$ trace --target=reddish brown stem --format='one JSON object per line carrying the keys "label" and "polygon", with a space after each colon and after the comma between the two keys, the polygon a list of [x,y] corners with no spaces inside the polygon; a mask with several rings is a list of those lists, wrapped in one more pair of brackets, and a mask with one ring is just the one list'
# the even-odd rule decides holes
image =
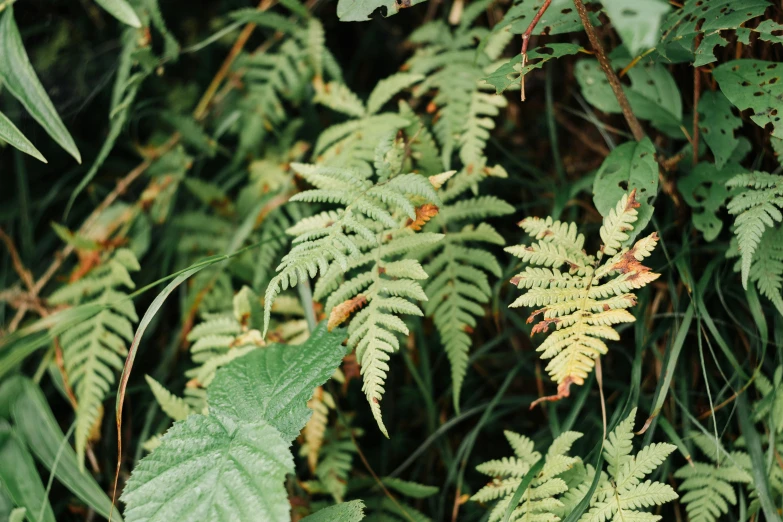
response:
{"label": "reddish brown stem", "polygon": [[637,141],[641,141],[645,137],[645,133],[638,120],[634,114],[631,108],[618,77],[611,65],[598,38],[593,25],[589,18],[585,5],[582,0],[574,0],[575,6],[600,65],[605,74],[621,108],[621,110],[634,137]]}
{"label": "reddish brown stem", "polygon": [[[546,0],[536,14],[528,27],[522,36],[522,46],[521,50],[522,62],[523,69],[527,63],[527,50],[530,38],[536,26],[550,5],[552,0]],[[521,101],[525,101],[525,86],[524,73],[520,77]]]}

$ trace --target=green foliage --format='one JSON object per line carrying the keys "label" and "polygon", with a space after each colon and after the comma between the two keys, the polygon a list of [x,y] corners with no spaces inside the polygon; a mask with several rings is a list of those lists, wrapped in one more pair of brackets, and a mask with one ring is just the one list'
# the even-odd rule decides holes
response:
{"label": "green foliage", "polygon": [[658,41],[663,16],[670,12],[670,7],[667,3],[661,0],[642,1],[630,6],[622,0],[602,0],[602,4],[609,18],[619,34],[627,50],[632,56],[636,56],[642,51],[655,47]]}
{"label": "green foliage", "polygon": [[[581,465],[580,458],[567,455],[573,443],[583,435],[577,432],[565,432],[555,439],[547,452],[544,465],[524,492],[518,505],[513,508],[510,520],[560,521],[558,515],[565,505],[557,498],[570,488],[564,477],[574,466]],[[495,479],[470,498],[475,501],[484,502],[501,499],[495,506],[490,514],[489,521],[494,522],[501,520],[523,478],[542,457],[540,453],[534,450],[534,443],[526,437],[506,430],[505,435],[514,451],[515,457],[485,462],[477,467],[478,471]]]}
{"label": "green foliage", "polygon": [[713,75],[720,86],[722,92],[735,106],[742,110],[753,109],[754,115],[750,119],[762,127],[772,125],[771,135],[783,139],[783,126],[778,112],[783,102],[783,83],[778,72],[779,63],[756,60],[744,59],[729,62],[721,65],[713,71]]}
{"label": "green foliage", "polygon": [[636,190],[637,218],[633,228],[638,232],[629,234],[628,242],[633,241],[637,234],[646,227],[652,217],[654,210],[652,203],[658,193],[658,167],[655,157],[655,149],[650,139],[646,138],[640,142],[629,142],[619,146],[606,158],[597,172],[593,186],[594,202],[596,209],[604,216],[608,216],[618,201],[627,191]]}
{"label": "green foliage", "polygon": [[[505,45],[488,45],[476,51],[475,37],[484,35],[482,30],[471,28],[471,22],[478,13],[474,10],[464,14],[460,23],[453,31],[441,22],[432,22],[419,28],[411,35],[410,40],[421,46],[407,64],[411,72],[428,76],[417,88],[417,93],[424,94],[431,90],[436,91],[431,102],[437,109],[437,119],[432,127],[440,145],[442,161],[446,169],[452,169],[453,152],[458,152],[460,161],[466,174],[475,176],[484,170],[486,166],[484,151],[490,132],[495,126],[493,119],[507,103],[504,98],[486,92],[488,85],[482,81],[490,67],[490,61],[495,59]],[[501,36],[501,41],[508,41],[509,36]]]}
{"label": "green foliage", "polygon": [[398,2],[397,0],[339,0],[337,8],[337,14],[341,21],[348,22],[358,22],[370,20],[369,16],[380,9],[383,15],[387,17],[398,13],[401,8],[411,7],[427,0],[407,0]]}
{"label": "green foliage", "polygon": [[[556,329],[537,349],[543,359],[552,359],[545,368],[558,386],[558,394],[538,400],[556,400],[569,396],[571,384],[582,385],[595,364],[595,360],[609,351],[603,339],[620,340],[619,335],[614,328],[616,324],[633,322],[636,318],[626,310],[635,305],[637,300],[632,290],[641,288],[660,276],[640,263],[651,255],[658,241],[658,234],[654,233],[628,246],[638,214],[634,190],[621,198],[605,217],[600,232],[602,245],[595,256],[586,254],[583,248],[586,239],[577,230],[576,224],[538,218],[527,218],[519,224],[535,242],[505,248],[511,253],[530,265],[512,279],[512,283],[526,292],[509,306],[541,307],[533,311],[527,322],[540,321],[533,328],[532,333],[546,333],[551,325]],[[603,255],[610,256],[602,263]],[[567,271],[559,270],[567,264]]]}
{"label": "green foliage", "polygon": [[712,462],[708,463],[690,463],[676,471],[675,477],[683,480],[678,489],[685,493],[680,500],[685,506],[690,520],[694,522],[713,522],[729,512],[729,504],[736,505],[737,497],[733,484],[748,484],[753,480],[748,472],[750,461],[747,454],[739,452],[729,454],[721,447],[720,442],[712,437],[702,434],[693,434],[693,441]]}
{"label": "green foliage", "polygon": [[728,163],[724,168],[720,168],[715,164],[700,162],[689,174],[678,182],[678,188],[682,194],[683,198],[692,210],[692,218],[695,228],[701,232],[706,241],[712,241],[717,238],[723,227],[723,222],[720,218],[718,212],[725,204],[730,195],[730,191],[725,184],[736,175],[746,171],[736,163]]}
{"label": "green foliage", "polygon": [[522,56],[518,55],[499,67],[485,78],[486,82],[494,86],[499,95],[508,89],[518,86],[521,77],[536,69],[540,69],[550,60],[576,54],[584,50],[579,45],[566,43],[555,43],[539,47],[528,52],[526,64],[522,66]]}
{"label": "green foliage", "polygon": [[[306,343],[300,347],[272,346],[252,353],[235,361],[219,372],[208,393],[209,415],[191,415],[175,424],[163,437],[160,445],[136,467],[123,494],[127,520],[180,520],[186,518],[218,520],[288,520],[290,508],[283,483],[286,474],[293,472],[293,459],[288,447],[311,415],[306,403],[315,387],[323,383],[333,372],[343,355],[340,345],[344,334],[340,331],[328,333],[322,323]],[[264,473],[252,473],[253,469],[265,469]]]}
{"label": "green foliage", "polygon": [[745,22],[764,13],[770,4],[765,0],[685,0],[682,8],[674,11],[665,19],[662,29],[662,39],[658,46],[659,51],[666,57],[673,46],[677,51],[684,51],[688,53],[695,66],[702,66],[713,62],[717,59],[713,53],[715,46],[722,46],[728,43],[721,35],[721,31],[737,29]]}
{"label": "green foliage", "polygon": [[[757,251],[766,229],[770,229],[775,226],[775,222],[783,221],[783,176],[776,175],[758,172],[738,174],[727,182],[727,187],[739,189],[737,193],[733,196],[727,207],[730,214],[736,216],[734,222],[735,230],[741,262],[742,285],[747,287],[754,258],[758,253],[758,258],[765,264],[770,257],[775,257],[774,250]],[[769,241],[763,241],[765,247]]]}
{"label": "green foliage", "polygon": [[133,340],[133,323],[139,320],[133,304],[123,292],[123,288],[130,289],[136,288],[128,272],[139,270],[140,266],[134,255],[129,250],[121,249],[113,253],[108,262],[92,271],[83,278],[60,289],[49,297],[49,302],[57,304],[99,304],[106,307],[89,319],[65,331],[60,337],[63,353],[64,367],[70,378],[76,397],[76,447],[80,463],[84,461],[85,450],[93,427],[101,419],[103,412],[103,402],[115,380],[116,373],[123,368],[123,359],[127,352],[127,344]]}
{"label": "green foliage", "polygon": [[[14,8],[9,5],[0,16],[0,53],[4,57],[0,66],[0,78],[3,84],[55,141],[80,163],[81,156],[70,134],[66,128],[35,73],[25,50],[18,28],[14,19]],[[11,144],[45,162],[40,153],[23,137],[18,136],[18,131],[8,127],[8,120],[3,116],[5,122],[3,134],[11,138]]]}
{"label": "green foliage", "polygon": [[[642,63],[630,69],[627,76],[630,80],[630,85],[623,85],[623,89],[633,112],[640,119],[650,121],[654,127],[673,137],[680,137],[683,114],[681,94],[673,77],[663,64],[649,59],[643,59]],[[575,72],[576,78],[582,90],[582,94],[589,103],[601,111],[609,113],[621,113],[621,108],[606,77],[595,59],[585,59],[577,62]],[[626,67],[631,60],[619,59],[612,62],[614,67]]]}
{"label": "green foliage", "polygon": [[654,522],[662,519],[661,515],[654,515],[640,510],[644,508],[661,505],[679,498],[676,492],[667,484],[644,479],[658,468],[677,447],[667,443],[654,443],[644,447],[636,454],[632,455],[632,445],[634,421],[637,409],[633,409],[628,417],[617,426],[604,443],[604,456],[607,463],[608,477],[602,473],[599,485],[590,502],[591,506],[588,512],[580,518],[580,522],[604,522],[608,520],[634,520]]}
{"label": "green foliage", "polygon": [[[293,248],[283,259],[265,294],[264,335],[268,329],[272,303],[280,292],[320,273],[321,277],[315,289],[315,299],[329,296],[325,307],[331,313],[330,324],[341,324],[357,309],[362,308],[351,320],[348,330],[348,346],[356,349],[364,383],[363,389],[381,431],[388,436],[381,417],[380,404],[388,369],[388,356],[399,348],[397,333],[408,334],[408,329],[398,315],[422,315],[421,310],[407,299],[427,300],[418,281],[427,276],[418,262],[399,258],[409,252],[442,239],[442,234],[426,233],[416,234],[406,225],[417,220],[416,198],[433,203],[441,202],[428,179],[416,174],[401,174],[387,180],[374,183],[349,170],[301,164],[294,164],[294,170],[316,188],[296,195],[291,201],[338,203],[342,207],[336,211],[327,211],[302,221],[287,232],[296,237]],[[342,276],[350,271],[353,276],[343,283]]]}
{"label": "green foliage", "polygon": [[703,94],[699,102],[700,132],[715,158],[715,165],[718,170],[722,169],[740,145],[740,141],[735,136],[735,130],[741,126],[742,120],[733,114],[731,104],[722,93],[715,91],[710,91]]}
{"label": "green foliage", "polygon": [[[455,0],[447,2],[395,1],[216,3],[199,10],[180,0],[98,0],[41,14],[34,4],[0,0],[0,139],[0,199],[0,520],[80,520],[98,517],[137,520],[338,520],[413,521],[779,521],[783,499],[783,370],[779,360],[783,298],[783,217],[780,57],[783,29],[780,9],[767,0],[587,1],[584,24],[573,0]],[[536,346],[559,390],[552,401],[595,379],[571,400],[522,413],[534,394],[545,395]],[[636,404],[645,409],[643,449],[633,452],[633,434]],[[503,253],[517,220],[532,240]],[[115,470],[124,507],[108,500]],[[109,396],[117,398],[117,416],[102,411]],[[135,306],[148,308],[135,335]],[[527,324],[514,308],[532,306]],[[68,163],[81,152],[90,165]],[[522,100],[505,92],[525,86]],[[636,240],[651,222],[657,232]],[[502,457],[508,440],[515,456]]]}

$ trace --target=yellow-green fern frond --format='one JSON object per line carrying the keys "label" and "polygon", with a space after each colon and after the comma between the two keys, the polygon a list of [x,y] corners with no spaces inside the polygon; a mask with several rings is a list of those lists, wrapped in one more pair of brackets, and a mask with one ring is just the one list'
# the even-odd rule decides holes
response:
{"label": "yellow-green fern frond", "polygon": [[100,421],[103,410],[103,402],[115,381],[117,372],[122,370],[128,345],[133,339],[133,323],[138,320],[133,303],[122,290],[135,288],[129,272],[139,270],[138,262],[130,250],[119,249],[104,264],[92,270],[87,276],[56,291],[47,300],[52,304],[65,304],[76,305],[90,303],[106,305],[104,309],[94,316],[66,330],[60,337],[63,350],[64,367],[75,393],[77,402],[75,439],[79,463],[83,466],[85,451],[93,426]]}
{"label": "yellow-green fern frond", "polygon": [[292,249],[283,259],[265,293],[264,330],[267,331],[274,302],[280,292],[297,284],[302,279],[320,276],[312,296],[317,300],[326,299],[325,311],[329,316],[329,327],[348,322],[348,347],[355,349],[363,380],[363,388],[374,416],[382,432],[388,436],[381,417],[380,403],[388,370],[389,354],[399,350],[398,334],[407,335],[408,330],[400,315],[423,315],[416,302],[428,299],[419,282],[428,276],[419,262],[406,256],[411,252],[427,248],[444,237],[440,233],[417,233],[411,225],[420,219],[420,210],[425,203],[435,208],[441,202],[428,178],[417,174],[399,174],[391,171],[392,167],[401,169],[401,163],[380,156],[377,162],[383,181],[374,181],[354,170],[324,166],[294,164],[293,169],[315,188],[297,194],[291,201],[336,203],[341,207],[304,220],[288,230],[295,236]]}
{"label": "yellow-green fern frond", "polygon": [[571,384],[582,385],[595,364],[595,359],[608,352],[607,340],[619,340],[619,335],[614,328],[616,324],[633,322],[636,318],[626,310],[637,303],[633,292],[660,277],[640,262],[651,255],[658,241],[656,233],[640,239],[631,247],[624,246],[637,218],[635,191],[624,195],[606,217],[600,230],[603,243],[596,255],[588,255],[583,249],[585,240],[574,224],[539,218],[527,218],[519,224],[535,241],[529,245],[510,246],[506,250],[536,267],[529,266],[512,279],[512,283],[526,291],[509,306],[514,307],[537,307],[528,318],[528,323],[536,322],[531,333],[547,333],[552,326],[554,330],[538,348],[543,359],[551,359],[546,368],[552,378],[558,385],[558,394],[537,400],[556,400],[569,396]]}
{"label": "yellow-green fern frond", "polygon": [[[580,458],[568,456],[572,444],[583,435],[577,432],[564,432],[554,440],[545,457],[545,462],[541,470],[532,481],[513,510],[509,520],[520,521],[557,522],[561,520],[558,515],[564,506],[559,497],[569,490],[568,482],[561,477],[581,462]],[[500,499],[491,512],[489,518],[489,522],[496,522],[501,520],[522,480],[543,456],[534,449],[533,441],[524,436],[506,430],[505,435],[514,451],[516,457],[505,457],[499,460],[488,461],[478,466],[477,470],[486,475],[493,477],[492,481],[471,497],[472,501],[487,502]]]}
{"label": "yellow-green fern frond", "polygon": [[610,520],[627,520],[656,522],[663,517],[643,511],[643,509],[664,504],[678,498],[677,493],[667,484],[644,479],[659,467],[677,447],[667,443],[654,443],[647,446],[634,455],[631,455],[634,423],[636,412],[635,407],[628,417],[611,432],[604,446],[604,454],[607,464],[608,477],[603,477],[592,497],[589,511],[580,517],[579,522],[606,522]]}

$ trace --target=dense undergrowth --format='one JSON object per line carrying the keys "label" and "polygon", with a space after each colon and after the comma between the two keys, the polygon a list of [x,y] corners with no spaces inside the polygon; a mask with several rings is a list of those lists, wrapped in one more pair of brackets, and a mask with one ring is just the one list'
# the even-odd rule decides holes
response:
{"label": "dense undergrowth", "polygon": [[0,520],[296,521],[780,521],[783,510],[783,59],[783,6],[763,0],[419,0],[264,0],[259,4],[144,0],[0,1],[0,326]]}

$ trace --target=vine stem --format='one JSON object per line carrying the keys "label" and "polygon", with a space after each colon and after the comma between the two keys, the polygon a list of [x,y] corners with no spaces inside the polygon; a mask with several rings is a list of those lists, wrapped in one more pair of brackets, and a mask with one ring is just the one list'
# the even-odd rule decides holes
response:
{"label": "vine stem", "polygon": [[583,0],[574,0],[575,6],[600,65],[605,74],[621,108],[622,112],[631,131],[636,141],[641,141],[646,135],[639,121],[633,113],[618,77],[611,66],[597,35],[595,29],[590,20]]}
{"label": "vine stem", "polygon": [[[546,0],[538,11],[522,36],[522,46],[521,50],[522,62],[523,69],[527,63],[527,50],[530,38],[536,26],[550,5],[552,0]],[[520,87],[521,101],[525,101],[526,98],[525,93],[525,76],[523,73],[520,77]]]}

